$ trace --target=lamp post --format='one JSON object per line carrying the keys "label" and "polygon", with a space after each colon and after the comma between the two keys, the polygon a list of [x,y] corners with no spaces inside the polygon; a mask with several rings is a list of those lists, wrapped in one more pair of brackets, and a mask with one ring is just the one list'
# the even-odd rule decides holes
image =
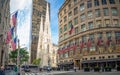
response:
{"label": "lamp post", "polygon": [[18,52],[17,59],[17,63],[18,73],[21,73],[19,72],[20,70],[20,42],[18,38]]}

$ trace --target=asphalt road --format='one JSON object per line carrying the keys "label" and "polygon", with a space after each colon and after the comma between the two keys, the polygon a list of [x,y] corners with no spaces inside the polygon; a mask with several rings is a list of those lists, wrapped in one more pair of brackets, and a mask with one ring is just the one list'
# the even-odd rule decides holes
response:
{"label": "asphalt road", "polygon": [[[50,72],[34,72],[36,73],[28,72],[21,74],[24,75],[120,75],[120,71],[104,72],[91,72],[77,71],[78,72],[70,71],[52,71]],[[6,72],[6,75],[15,75],[17,74],[13,71],[8,71],[10,72]]]}
{"label": "asphalt road", "polygon": [[80,71],[76,72],[71,72],[58,74],[53,74],[56,75],[120,75],[120,72],[85,72]]}

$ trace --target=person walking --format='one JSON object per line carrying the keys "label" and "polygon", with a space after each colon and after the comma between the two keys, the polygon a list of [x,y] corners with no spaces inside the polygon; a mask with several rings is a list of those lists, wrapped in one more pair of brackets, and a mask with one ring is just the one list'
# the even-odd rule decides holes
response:
{"label": "person walking", "polygon": [[4,66],[1,66],[0,71],[0,75],[5,75],[5,73]]}
{"label": "person walking", "polygon": [[76,67],[74,67],[74,71],[76,72]]}

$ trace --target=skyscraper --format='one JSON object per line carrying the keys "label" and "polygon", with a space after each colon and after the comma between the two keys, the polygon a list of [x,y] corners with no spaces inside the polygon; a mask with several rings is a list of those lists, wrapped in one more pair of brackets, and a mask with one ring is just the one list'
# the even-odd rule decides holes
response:
{"label": "skyscraper", "polygon": [[43,21],[45,21],[46,5],[47,2],[44,0],[33,0],[33,4],[32,15],[32,32],[31,36],[32,34],[31,48],[31,59],[30,57],[31,63],[32,63],[34,59],[36,59],[37,48],[38,44],[39,34],[39,29],[40,31],[39,27],[40,29],[39,25],[40,27],[41,14],[43,17]]}
{"label": "skyscraper", "polygon": [[50,65],[51,56],[51,52],[50,52],[52,49],[51,33],[50,26],[50,4],[44,0],[34,0],[33,3],[33,7],[32,22],[32,36],[31,51],[31,63],[32,63],[34,59],[41,58],[41,62],[40,65],[42,66],[46,66]]}

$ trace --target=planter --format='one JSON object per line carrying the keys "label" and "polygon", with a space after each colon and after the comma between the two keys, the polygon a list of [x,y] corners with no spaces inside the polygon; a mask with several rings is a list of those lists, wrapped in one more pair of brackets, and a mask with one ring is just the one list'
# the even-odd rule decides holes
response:
{"label": "planter", "polygon": [[107,72],[111,72],[111,67],[105,67],[105,71]]}
{"label": "planter", "polygon": [[94,72],[99,72],[100,71],[100,67],[95,67],[94,70]]}
{"label": "planter", "polygon": [[118,66],[117,69],[117,71],[120,71],[120,66]]}
{"label": "planter", "polygon": [[89,72],[90,70],[90,68],[86,67],[88,68],[84,68],[85,73],[86,72]]}

